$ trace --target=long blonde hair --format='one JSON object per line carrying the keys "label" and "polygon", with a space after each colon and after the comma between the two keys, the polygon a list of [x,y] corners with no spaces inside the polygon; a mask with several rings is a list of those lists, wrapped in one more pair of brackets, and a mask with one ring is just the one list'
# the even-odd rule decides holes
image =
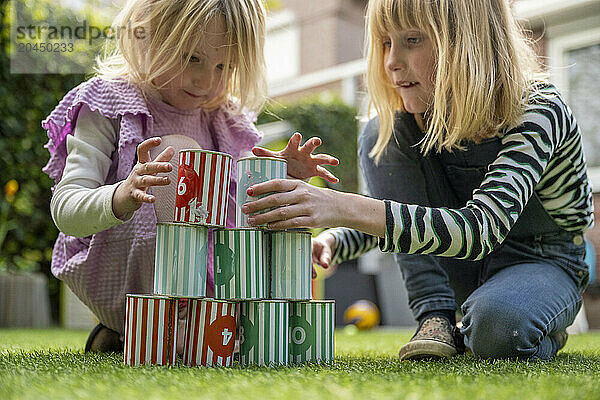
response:
{"label": "long blonde hair", "polygon": [[534,81],[539,78],[539,66],[534,52],[512,14],[508,0],[370,0],[367,9],[368,26],[367,41],[368,55],[367,84],[371,103],[379,115],[380,129],[378,139],[370,154],[378,162],[393,134],[394,116],[398,110],[404,111],[402,99],[389,81],[385,70],[382,38],[389,32],[407,29],[418,29],[426,33],[432,41],[437,59],[433,102],[426,113],[426,132],[421,144],[421,151],[425,154],[432,150],[460,148],[463,140],[477,140],[496,135],[503,129],[517,125],[524,112],[528,96]]}
{"label": "long blonde hair", "polygon": [[135,84],[141,88],[144,93],[159,89],[153,82],[158,76],[168,71],[184,71],[188,61],[183,55],[191,55],[196,47],[204,40],[208,25],[217,18],[221,18],[225,25],[228,42],[228,52],[222,79],[227,83],[224,92],[217,102],[222,104],[230,99],[236,99],[240,109],[259,111],[263,105],[267,94],[266,71],[264,56],[265,24],[265,11],[261,0],[129,0],[123,9],[117,16],[113,24],[116,40],[107,42],[103,56],[97,59],[96,74],[108,80],[124,80]]}

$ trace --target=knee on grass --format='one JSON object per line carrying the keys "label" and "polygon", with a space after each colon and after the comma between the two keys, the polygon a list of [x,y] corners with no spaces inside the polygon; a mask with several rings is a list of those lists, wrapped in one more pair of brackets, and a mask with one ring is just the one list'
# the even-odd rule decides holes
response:
{"label": "knee on grass", "polygon": [[501,301],[483,300],[473,304],[464,310],[463,327],[460,331],[466,336],[466,343],[476,357],[491,359],[528,359],[535,354],[543,334],[541,330],[536,327],[527,310],[520,304],[508,304]]}

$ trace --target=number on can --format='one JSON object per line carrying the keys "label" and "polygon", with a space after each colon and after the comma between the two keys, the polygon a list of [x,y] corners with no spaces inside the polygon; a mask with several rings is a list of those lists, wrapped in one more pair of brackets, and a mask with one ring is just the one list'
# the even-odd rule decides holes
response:
{"label": "number on can", "polygon": [[231,333],[226,327],[222,332],[223,340],[223,346],[226,346],[229,342],[231,339],[233,335],[232,331]]}
{"label": "number on can", "polygon": [[185,183],[184,182],[185,177],[183,176],[182,176],[178,184],[177,191],[178,195],[182,195],[185,194],[187,187]]}
{"label": "number on can", "polygon": [[[295,327],[292,331],[292,339],[296,345],[299,345],[304,343],[306,338],[306,334],[305,330],[301,327]],[[299,334],[301,336],[298,336],[298,332]]]}

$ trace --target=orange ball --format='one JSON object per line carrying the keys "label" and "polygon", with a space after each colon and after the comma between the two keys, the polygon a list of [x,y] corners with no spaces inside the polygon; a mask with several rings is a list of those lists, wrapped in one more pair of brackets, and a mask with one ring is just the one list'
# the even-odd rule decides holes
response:
{"label": "orange ball", "polygon": [[359,300],[347,307],[344,313],[344,322],[347,324],[354,324],[358,329],[363,330],[370,329],[379,324],[380,320],[380,313],[378,307],[373,302],[366,300]]}

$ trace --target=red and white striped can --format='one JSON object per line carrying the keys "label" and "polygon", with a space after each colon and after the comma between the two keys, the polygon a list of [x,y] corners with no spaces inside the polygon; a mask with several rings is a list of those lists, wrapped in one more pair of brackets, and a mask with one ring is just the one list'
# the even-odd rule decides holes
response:
{"label": "red and white striped can", "polygon": [[183,359],[185,366],[232,366],[236,329],[236,317],[237,303],[208,299],[189,299]]}
{"label": "red and white striped can", "polygon": [[126,322],[124,340],[124,363],[129,366],[150,365],[174,365],[176,360],[177,317],[178,299],[163,296],[127,294],[126,313]]}
{"label": "red and white striped can", "polygon": [[195,149],[185,149],[179,151],[179,160],[174,221],[208,225],[225,226],[227,210],[227,200],[228,196],[232,163],[232,157],[228,154],[211,151]]}

